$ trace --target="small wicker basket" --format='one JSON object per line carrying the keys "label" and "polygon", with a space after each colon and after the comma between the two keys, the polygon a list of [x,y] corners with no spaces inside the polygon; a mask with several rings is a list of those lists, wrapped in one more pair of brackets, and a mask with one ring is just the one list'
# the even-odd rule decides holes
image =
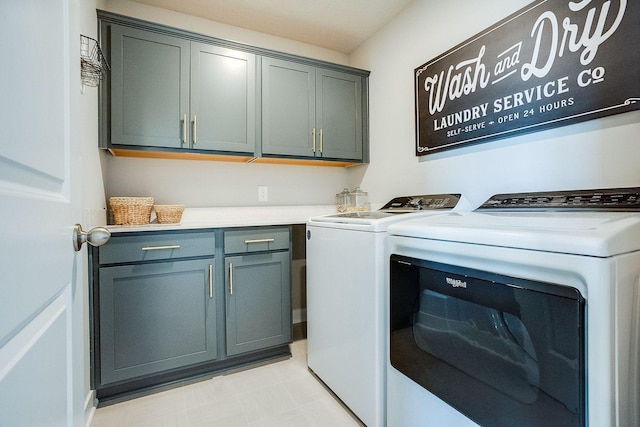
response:
{"label": "small wicker basket", "polygon": [[111,197],[109,201],[113,214],[114,220],[114,224],[119,225],[134,225],[149,224],[154,201],[153,197]]}
{"label": "small wicker basket", "polygon": [[154,205],[154,210],[155,210],[158,223],[166,224],[175,223],[179,223],[181,219],[184,209],[184,205]]}

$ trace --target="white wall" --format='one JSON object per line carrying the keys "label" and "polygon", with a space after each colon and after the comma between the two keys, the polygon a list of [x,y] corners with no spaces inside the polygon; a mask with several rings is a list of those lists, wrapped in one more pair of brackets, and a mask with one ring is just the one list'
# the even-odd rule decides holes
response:
{"label": "white wall", "polygon": [[[183,204],[189,207],[245,206],[321,205],[333,204],[335,196],[346,185],[347,173],[344,168],[326,167],[312,167],[247,163],[235,163],[208,161],[161,159],[141,159],[108,156],[105,169],[107,197],[116,196],[153,196],[156,204]],[[263,185],[268,186],[268,202],[259,202],[257,188]]]}
{"label": "white wall", "polygon": [[98,9],[120,14],[144,20],[209,36],[237,42],[259,47],[341,64],[348,65],[349,59],[348,55],[317,46],[269,35],[200,18],[128,0],[96,0]]}
{"label": "white wall", "polygon": [[371,200],[383,202],[398,194],[461,192],[476,206],[495,193],[640,185],[640,169],[637,164],[640,153],[640,111],[632,112],[551,130],[425,156],[418,159],[415,155],[413,69],[469,38],[529,3],[531,0],[486,0],[481,2],[468,0],[449,0],[445,1],[417,0],[353,53],[350,65],[370,70],[370,121],[371,165],[365,170],[350,170],[349,183],[361,182],[362,188],[369,191]]}
{"label": "white wall", "polygon": [[[149,159],[127,158],[105,155],[103,171],[105,178],[106,197],[117,196],[154,196],[156,203],[182,203],[189,207],[212,206],[295,205],[310,205],[333,204],[335,195],[347,185],[347,172],[344,168],[234,163],[207,161]],[[191,31],[202,34],[274,50],[341,64],[348,64],[349,59],[347,55],[323,48],[247,30],[126,0],[98,0],[98,8],[104,10]],[[258,185],[268,185],[268,202],[258,202],[257,189]],[[363,169],[367,166],[357,166],[353,168]]]}
{"label": "white wall", "polygon": [[198,161],[115,158],[108,154],[103,158],[106,196],[152,195],[161,203],[183,203],[189,206],[238,206],[257,205],[257,185],[269,185],[269,205],[332,204],[334,194],[346,186],[352,188],[359,184],[368,193],[373,204],[383,203],[400,194],[462,192],[475,204],[479,204],[494,193],[640,185],[640,171],[635,165],[635,159],[640,150],[636,142],[640,133],[640,112],[627,113],[560,128],[420,157],[415,157],[413,69],[417,67],[528,4],[529,0],[446,1],[416,0],[350,56],[305,44],[262,34],[125,0],[98,0],[98,8],[226,39],[370,70],[370,165],[347,168],[285,166]]}

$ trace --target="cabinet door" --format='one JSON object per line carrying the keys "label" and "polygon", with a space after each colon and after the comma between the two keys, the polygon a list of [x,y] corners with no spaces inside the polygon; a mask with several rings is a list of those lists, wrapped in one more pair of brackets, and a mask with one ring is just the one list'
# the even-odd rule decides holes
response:
{"label": "cabinet door", "polygon": [[255,150],[256,84],[256,62],[255,55],[200,43],[193,42],[191,48],[191,124],[193,132],[191,139],[191,147],[195,149],[229,151],[253,154]]}
{"label": "cabinet door", "polygon": [[189,106],[189,41],[145,31],[113,25],[111,31],[111,145],[131,145],[138,146],[182,148],[185,128],[184,118]]}
{"label": "cabinet door", "polygon": [[290,252],[276,252],[274,253],[255,254],[225,258],[226,312],[226,325],[227,355],[233,355],[288,343],[291,339],[291,296],[290,273]]}
{"label": "cabinet door", "polygon": [[321,133],[318,137],[322,157],[327,158],[362,160],[363,154],[362,93],[362,78],[356,75],[330,70],[318,69],[316,83],[316,126]]}
{"label": "cabinet door", "polygon": [[315,127],[315,68],[306,65],[269,58],[262,58],[262,154],[303,157],[314,157],[314,137],[311,133]]}
{"label": "cabinet door", "polygon": [[216,326],[213,259],[201,260],[166,262],[138,265],[118,266],[101,268],[99,272],[99,312],[100,384],[106,384],[216,359]]}

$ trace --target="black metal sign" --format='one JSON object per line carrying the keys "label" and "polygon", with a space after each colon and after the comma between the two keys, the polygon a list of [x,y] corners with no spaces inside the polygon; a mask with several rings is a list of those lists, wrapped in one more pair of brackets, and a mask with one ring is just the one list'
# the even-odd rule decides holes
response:
{"label": "black metal sign", "polygon": [[416,109],[416,156],[434,152],[564,125],[628,111],[640,109],[640,2],[623,0],[546,0],[535,2],[436,58],[415,69]]}

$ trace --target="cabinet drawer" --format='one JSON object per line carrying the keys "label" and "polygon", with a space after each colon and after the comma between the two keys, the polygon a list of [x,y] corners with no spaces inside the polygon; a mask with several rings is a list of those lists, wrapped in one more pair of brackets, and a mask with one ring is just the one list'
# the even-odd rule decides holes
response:
{"label": "cabinet drawer", "polygon": [[266,227],[268,228],[246,229],[231,231],[225,231],[224,238],[225,254],[238,253],[244,253],[288,249],[290,245],[290,232],[289,227]]}
{"label": "cabinet drawer", "polygon": [[215,255],[215,232],[175,233],[153,233],[143,235],[125,236],[113,236],[107,244],[99,248],[99,260],[101,265],[107,264],[184,258],[209,255]]}

